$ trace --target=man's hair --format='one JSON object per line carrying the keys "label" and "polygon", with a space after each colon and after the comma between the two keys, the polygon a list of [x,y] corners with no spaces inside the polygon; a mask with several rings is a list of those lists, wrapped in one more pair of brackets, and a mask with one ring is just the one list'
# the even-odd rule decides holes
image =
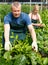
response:
{"label": "man's hair", "polygon": [[11,8],[13,6],[17,7],[20,6],[21,8],[21,3],[19,2],[14,2],[11,4]]}

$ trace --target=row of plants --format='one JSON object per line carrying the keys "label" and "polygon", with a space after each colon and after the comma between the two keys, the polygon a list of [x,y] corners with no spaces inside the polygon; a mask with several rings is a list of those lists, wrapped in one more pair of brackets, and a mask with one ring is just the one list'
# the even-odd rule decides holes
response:
{"label": "row of plants", "polygon": [[[48,65],[48,57],[47,56],[45,57],[46,56],[43,57],[40,52],[41,51],[42,52],[43,50],[44,52],[43,51],[43,55],[44,53],[45,52],[46,53],[45,51],[46,51],[47,50],[44,51],[44,49],[43,43],[41,46],[41,43],[38,42],[39,47],[39,51],[37,52],[36,52],[33,50],[32,49],[30,42],[29,44],[30,39],[29,41],[30,37],[30,34],[29,36],[27,35],[25,40],[23,41],[20,40],[19,42],[17,38],[18,38],[17,35],[13,43],[13,47],[12,47],[11,51],[5,51],[1,44],[0,45],[0,64],[3,65]],[[46,47],[47,49],[47,46]]]}
{"label": "row of plants", "polygon": [[[24,41],[20,41],[22,40],[18,41],[18,36],[16,36],[16,37],[13,43],[12,42],[13,47],[12,47],[11,51],[5,51],[2,45],[2,40],[3,26],[3,22],[1,22],[0,23],[0,65],[48,65],[48,17],[47,13],[48,15],[48,10],[44,10],[40,12],[41,17],[43,22],[45,25],[45,26],[46,27],[42,28],[35,29],[37,36],[38,50],[38,52],[34,52],[36,51],[32,50],[31,43],[32,42],[31,38],[30,33],[27,33],[26,38]],[[3,5],[0,5],[0,10],[2,17],[1,16],[2,21],[3,21],[3,17],[8,13],[10,12],[10,7],[9,6],[11,5],[5,5],[7,6]],[[27,5],[23,5],[22,8],[23,8],[22,11],[28,13],[29,12],[28,8],[31,8]],[[26,11],[26,7],[28,7],[27,9]],[[4,8],[3,9],[3,7],[4,7]],[[25,8],[24,9],[24,7],[25,7]],[[2,13],[2,11],[3,11],[3,12]],[[13,38],[13,37],[12,36],[12,38]]]}

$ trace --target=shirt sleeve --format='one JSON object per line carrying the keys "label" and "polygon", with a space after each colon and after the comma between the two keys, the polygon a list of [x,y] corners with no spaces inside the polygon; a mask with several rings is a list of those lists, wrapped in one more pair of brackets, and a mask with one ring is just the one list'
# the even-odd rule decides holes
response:
{"label": "shirt sleeve", "polygon": [[9,16],[5,16],[4,19],[4,24],[9,24],[10,20]]}
{"label": "shirt sleeve", "polygon": [[29,16],[29,15],[26,14],[25,18],[26,24],[27,26],[31,24],[32,24],[31,20]]}
{"label": "shirt sleeve", "polygon": [[31,13],[28,14],[30,19],[31,19]]}

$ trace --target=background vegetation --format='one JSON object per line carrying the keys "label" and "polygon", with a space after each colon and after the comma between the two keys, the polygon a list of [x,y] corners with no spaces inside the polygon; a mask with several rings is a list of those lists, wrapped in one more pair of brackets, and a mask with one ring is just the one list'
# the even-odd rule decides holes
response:
{"label": "background vegetation", "polygon": [[[23,41],[20,40],[19,42],[16,35],[16,40],[14,40],[12,50],[10,51],[5,51],[2,45],[2,39],[3,27],[3,23],[4,25],[3,20],[5,15],[11,11],[10,8],[12,7],[9,5],[0,5],[0,65],[48,65],[48,10],[44,9],[41,11],[40,12],[41,17],[43,22],[45,25],[45,26],[46,27],[42,28],[35,29],[37,36],[37,41],[39,49],[39,50],[36,54],[36,52],[32,50],[31,45],[31,43],[32,41],[29,33],[27,33],[26,39]],[[27,13],[28,14],[30,10],[30,9],[29,5],[22,5],[22,11]]]}

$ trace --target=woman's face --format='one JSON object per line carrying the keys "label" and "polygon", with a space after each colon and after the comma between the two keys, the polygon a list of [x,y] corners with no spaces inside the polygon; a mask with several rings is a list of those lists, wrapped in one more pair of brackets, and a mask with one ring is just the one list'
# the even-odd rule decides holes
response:
{"label": "woman's face", "polygon": [[34,11],[34,13],[38,13],[39,9],[37,7]]}
{"label": "woman's face", "polygon": [[39,6],[37,5],[35,5],[33,11],[34,13],[38,13],[39,9]]}

